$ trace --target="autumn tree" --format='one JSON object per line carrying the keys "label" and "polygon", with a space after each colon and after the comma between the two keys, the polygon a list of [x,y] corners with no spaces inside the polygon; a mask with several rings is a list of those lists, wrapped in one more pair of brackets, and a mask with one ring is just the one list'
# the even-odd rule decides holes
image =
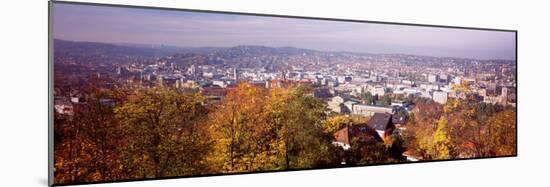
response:
{"label": "autumn tree", "polygon": [[131,178],[150,178],[172,176],[194,175],[204,173],[206,167],[203,158],[209,150],[209,139],[200,125],[205,120],[207,110],[202,105],[204,100],[202,96],[195,94],[185,94],[169,88],[153,88],[155,89],[139,90],[128,98],[126,102],[115,108],[115,115],[121,125],[120,133],[124,135],[125,139],[124,145],[120,148],[124,158],[124,168]]}
{"label": "autumn tree", "polygon": [[111,91],[102,88],[102,84],[106,84],[106,80],[100,79],[90,79],[89,84],[81,88],[82,92],[86,97],[78,96],[80,101],[71,103],[73,107],[72,114],[68,115],[55,113],[54,117],[55,123],[54,129],[55,133],[54,157],[56,170],[55,175],[56,180],[60,183],[71,182],[87,182],[112,180],[122,177],[118,169],[117,157],[115,149],[118,144],[118,138],[114,131],[117,122],[113,119],[113,105],[109,101],[113,101],[113,96]]}
{"label": "autumn tree", "polygon": [[516,154],[516,150],[517,142],[516,135],[517,131],[516,126],[516,112],[510,108],[506,110],[502,111],[495,114],[490,118],[488,120],[487,138],[489,143],[488,148],[489,156],[503,156],[512,155]]}
{"label": "autumn tree", "polygon": [[347,125],[353,121],[352,118],[349,117],[344,115],[337,115],[327,119],[323,124],[323,128],[325,133],[331,133],[331,134],[339,130]]}
{"label": "autumn tree", "polygon": [[391,155],[384,143],[376,140],[372,139],[363,140],[358,138],[353,138],[350,143],[351,147],[344,153],[344,159],[347,165],[361,165],[378,164],[392,162]]}
{"label": "autumn tree", "polygon": [[324,119],[326,109],[324,103],[316,98],[306,94],[308,90],[306,87],[296,87],[287,89],[281,88],[272,90],[268,101],[267,108],[269,123],[273,124],[277,136],[276,145],[278,163],[279,169],[308,168],[312,167],[319,163],[323,162],[328,163],[328,153],[331,148],[331,136],[323,133],[322,122]]}
{"label": "autumn tree", "polygon": [[87,121],[84,128],[91,140],[97,148],[93,165],[96,167],[97,172],[95,175],[97,181],[109,181],[124,177],[120,170],[121,163],[119,161],[119,156],[116,150],[121,143],[120,141],[122,136],[117,133],[118,123],[114,116],[114,112],[113,108],[119,99],[113,90],[101,88],[103,85],[107,83],[107,80],[101,79],[95,79],[91,81],[91,85],[86,89],[87,97],[86,101],[88,112],[86,115]]}
{"label": "autumn tree", "polygon": [[334,116],[329,115],[326,120],[322,123],[323,129],[325,133],[332,134],[341,129],[347,125],[351,124],[351,125],[368,123],[370,117],[366,116],[358,115],[350,115],[352,116],[346,115],[342,115],[338,114],[340,115],[332,115]]}
{"label": "autumn tree", "polygon": [[266,90],[245,83],[241,83],[225,97],[223,101],[209,117],[210,131],[216,141],[216,146],[209,159],[214,167],[223,172],[236,172],[299,168],[322,167],[332,163],[332,158],[328,153],[334,149],[331,143],[331,135],[324,133],[322,123],[325,118],[326,109],[324,103],[308,94],[310,90],[305,87],[275,88]]}
{"label": "autumn tree", "polygon": [[429,149],[433,159],[451,159],[455,157],[454,153],[455,154],[453,145],[449,136],[447,133],[447,122],[448,124],[446,117],[442,116],[439,120],[437,126],[437,128],[433,136],[432,144],[430,149]]}
{"label": "autumn tree", "polygon": [[215,142],[214,150],[209,155],[209,162],[213,170],[221,172],[231,172],[254,171],[271,169],[273,164],[273,152],[270,146],[275,136],[272,125],[267,123],[265,119],[264,105],[266,98],[266,91],[243,82],[239,84],[236,88],[228,93],[220,105],[214,109],[210,115],[207,123],[209,127],[209,132]]}
{"label": "autumn tree", "polygon": [[415,107],[417,108],[413,112],[409,117],[408,123],[406,124],[407,130],[403,132],[405,142],[407,149],[412,150],[417,153],[419,157],[426,159],[431,159],[432,156],[431,153],[433,135],[437,127],[438,120],[439,120],[442,113],[442,109],[439,104],[435,103],[418,102]]}
{"label": "autumn tree", "polygon": [[55,133],[54,138],[54,177],[57,184],[65,184],[77,182],[82,182],[97,181],[98,179],[95,167],[89,167],[94,165],[94,160],[97,151],[97,147],[89,137],[87,136],[83,127],[86,125],[86,114],[77,109],[72,116],[67,116],[57,113],[54,114],[54,118],[55,124],[54,129]]}
{"label": "autumn tree", "polygon": [[[480,157],[495,156],[494,146],[494,140],[490,137],[497,136],[510,140],[515,140],[515,119],[508,118],[506,117],[512,115],[515,116],[515,110],[510,108],[505,110],[502,106],[482,103],[477,103],[460,100],[454,100],[452,104],[453,106],[445,107],[449,110],[446,111],[449,121],[449,134],[454,144],[460,153],[459,157]],[[496,123],[501,125],[495,125],[495,119],[497,121],[508,120],[503,123]],[[504,111],[508,111],[510,115],[498,115]],[[513,134],[507,132],[512,129]]]}
{"label": "autumn tree", "polygon": [[[442,107],[441,115],[436,123],[433,119],[437,117],[426,112],[418,112],[411,116],[411,120],[408,125],[408,130],[406,136],[408,147],[421,155],[425,159],[445,159],[496,156],[503,155],[513,155],[515,152],[515,125],[516,121],[515,116],[516,112],[514,108],[505,108],[501,106],[476,102],[471,100],[451,99],[446,103]],[[423,104],[416,106],[424,108]]]}

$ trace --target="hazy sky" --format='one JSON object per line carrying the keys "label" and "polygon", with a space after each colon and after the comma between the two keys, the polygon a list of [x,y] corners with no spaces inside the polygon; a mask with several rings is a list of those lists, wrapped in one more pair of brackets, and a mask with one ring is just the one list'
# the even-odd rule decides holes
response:
{"label": "hazy sky", "polygon": [[194,47],[250,45],[261,45],[275,47],[288,46],[328,51],[343,51],[373,53],[394,53],[486,59],[515,59],[515,34],[511,32],[488,31],[396,25],[331,21],[236,15],[162,10],[64,4],[56,3],[53,10],[53,32],[54,38],[67,40],[117,43],[158,44]]}

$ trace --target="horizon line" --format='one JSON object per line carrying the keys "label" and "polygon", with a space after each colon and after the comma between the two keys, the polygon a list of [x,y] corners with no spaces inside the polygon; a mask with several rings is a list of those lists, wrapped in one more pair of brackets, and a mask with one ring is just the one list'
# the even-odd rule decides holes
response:
{"label": "horizon line", "polygon": [[517,55],[515,59],[491,58],[487,59],[469,58],[462,57],[442,56],[424,55],[420,54],[400,53],[380,53],[364,52],[342,51],[330,51],[314,49],[298,47],[288,45],[282,46],[272,46],[252,44],[244,44],[228,46],[184,46],[180,45],[160,44],[148,44],[142,43],[124,42],[114,43],[98,41],[79,40],[75,40],[56,38],[52,37],[51,39],[55,41],[55,40],[59,40],[71,42],[90,43],[95,43],[113,45],[125,47],[141,47],[139,46],[129,46],[131,45],[156,46],[161,46],[181,48],[190,48],[194,49],[207,48],[232,48],[242,46],[248,46],[265,47],[278,49],[281,48],[293,48],[297,49],[308,50],[317,52],[334,53],[347,53],[351,54],[372,55],[405,55],[422,57],[443,58],[449,58],[466,60],[489,61],[513,61],[517,63]]}

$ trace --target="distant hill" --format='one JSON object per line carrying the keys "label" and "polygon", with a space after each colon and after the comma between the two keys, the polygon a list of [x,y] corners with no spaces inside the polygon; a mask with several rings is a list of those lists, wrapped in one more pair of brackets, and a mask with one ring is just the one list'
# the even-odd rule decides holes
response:
{"label": "distant hill", "polygon": [[178,49],[168,48],[159,48],[145,47],[129,46],[92,42],[79,42],[56,39],[54,39],[53,45],[54,53],[61,53],[65,55],[74,56],[97,56],[101,55],[112,56],[130,56],[147,58],[160,57],[180,52]]}
{"label": "distant hill", "polygon": [[310,54],[318,52],[313,50],[290,47],[284,47],[276,48],[263,46],[245,45],[230,47],[196,47],[198,48],[188,47],[167,46],[159,45],[127,44],[113,44],[93,42],[82,42],[70,41],[58,39],[54,39],[54,53],[62,53],[66,55],[89,56],[101,55],[114,56],[130,56],[151,58],[154,57],[162,57],[182,53],[193,53],[206,55],[215,53],[217,56],[230,58],[231,57],[243,57],[269,55],[293,55],[307,53],[305,54]]}
{"label": "distant hill", "polygon": [[[445,57],[435,57],[404,54],[377,54],[346,52],[334,52],[320,51],[291,47],[272,47],[252,45],[242,45],[231,47],[186,47],[159,45],[133,44],[113,44],[94,42],[82,42],[70,41],[58,39],[54,39],[54,53],[71,56],[86,57],[100,56],[115,57],[122,57],[159,58],[174,55],[182,57],[186,57],[195,56],[203,58],[213,57],[227,59],[246,57],[277,56],[304,55],[315,55],[319,57],[331,57],[329,58],[341,57],[346,58],[352,56],[356,57],[383,58],[392,58],[398,60],[406,59],[410,61],[431,61],[435,62],[452,60],[456,62],[469,62],[474,59],[469,59]],[[508,60],[479,60],[485,61],[508,63],[515,62]]]}

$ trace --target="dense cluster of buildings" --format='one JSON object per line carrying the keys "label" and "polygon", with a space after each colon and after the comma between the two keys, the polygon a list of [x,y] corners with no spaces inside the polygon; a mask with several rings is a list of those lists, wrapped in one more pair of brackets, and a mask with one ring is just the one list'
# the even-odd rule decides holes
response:
{"label": "dense cluster of buildings", "polygon": [[[370,118],[369,123],[348,125],[336,132],[334,144],[348,150],[353,137],[362,141],[372,140],[382,141],[396,129],[404,129],[408,113],[414,108],[414,104],[406,98],[421,98],[441,104],[445,104],[451,99],[467,99],[472,102],[488,103],[516,107],[516,66],[514,61],[480,61],[468,59],[442,58],[407,55],[370,55],[306,51],[298,53],[265,52],[264,47],[261,54],[254,54],[254,47],[241,47],[222,52],[215,51],[206,55],[185,54],[145,60],[139,58],[119,57],[111,59],[106,63],[102,63],[104,58],[94,59],[94,63],[82,63],[71,57],[56,57],[56,82],[54,92],[54,110],[61,115],[71,116],[81,106],[89,102],[82,88],[90,82],[91,77],[107,80],[102,87],[132,87],[149,88],[161,86],[175,88],[183,92],[200,92],[210,100],[209,104],[214,104],[219,101],[241,81],[263,88],[283,87],[299,84],[310,85],[313,89],[313,96],[327,103],[327,112],[336,115],[364,116]],[[108,98],[101,98],[95,102],[105,105],[115,106],[116,102]]]}
{"label": "dense cluster of buildings", "polygon": [[[433,58],[404,55],[389,56],[385,55],[374,56],[325,54],[316,54],[304,53],[298,55],[280,56],[276,55],[227,59],[211,56],[207,58],[170,56],[149,61],[145,63],[141,61],[105,65],[102,69],[94,68],[98,77],[103,76],[110,77],[114,85],[138,85],[142,87],[169,86],[184,90],[198,90],[214,100],[221,100],[225,93],[239,82],[246,81],[255,85],[267,88],[281,86],[286,83],[291,82],[314,85],[315,91],[314,96],[325,100],[330,110],[337,113],[371,116],[375,113],[390,113],[395,112],[396,107],[407,109],[407,103],[402,103],[398,100],[393,103],[380,103],[380,98],[386,96],[396,97],[401,96],[405,97],[412,96],[429,99],[444,105],[450,98],[471,99],[480,102],[495,104],[515,106],[515,63],[496,62],[488,61],[482,62],[474,60]],[[60,112],[68,110],[67,99],[58,102],[57,108]],[[369,95],[375,98],[371,103],[365,103],[364,95]],[[217,63],[203,63],[209,59],[214,59]],[[111,71],[97,71],[110,68]],[[253,65],[245,66],[256,61]],[[466,88],[461,90],[455,87]]]}

